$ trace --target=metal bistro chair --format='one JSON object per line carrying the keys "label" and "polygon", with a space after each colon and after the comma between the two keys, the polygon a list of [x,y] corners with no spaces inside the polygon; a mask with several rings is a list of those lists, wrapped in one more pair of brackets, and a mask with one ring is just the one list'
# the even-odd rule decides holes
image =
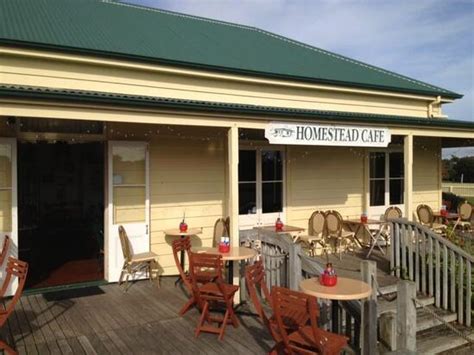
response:
{"label": "metal bistro chair", "polygon": [[[234,295],[239,290],[239,286],[229,284],[225,283],[222,274],[223,263],[222,256],[218,254],[197,253],[189,252],[190,266],[190,272],[194,297],[198,306],[201,311],[201,316],[195,331],[196,338],[202,332],[214,333],[219,335],[218,339],[222,340],[224,336],[227,324],[230,323],[235,327],[239,327],[239,322],[234,312]],[[215,270],[217,275],[214,281],[200,285],[198,282],[199,273],[203,270],[211,269]],[[215,317],[210,314],[210,306],[224,306],[225,312],[223,317]],[[213,322],[221,325],[218,327],[212,326]]]}
{"label": "metal bistro chair", "polygon": [[[341,350],[347,346],[348,339],[346,337],[326,331],[318,327],[317,322],[319,315],[319,309],[316,298],[301,292],[291,290],[281,287],[272,287],[272,301],[275,319],[284,344],[286,352],[290,354],[316,354],[314,353],[333,355],[340,354]],[[303,314],[309,321],[302,323],[299,320],[304,319]],[[290,333],[288,329],[295,329]]]}
{"label": "metal bistro chair", "polygon": [[8,254],[11,243],[11,238],[7,235],[4,236],[4,237],[2,249],[0,255],[0,267],[2,266],[5,259]]}
{"label": "metal bistro chair", "polygon": [[347,250],[349,245],[349,244],[354,245],[354,241],[355,233],[353,232],[343,230],[343,219],[339,212],[332,210],[325,213],[326,222],[328,237],[335,239],[335,252],[339,254],[339,259],[342,259],[342,249]]}
{"label": "metal bistro chair", "polygon": [[220,219],[217,219],[214,225],[213,238],[213,247],[217,247],[219,245],[222,236],[227,235],[228,237],[228,229],[226,219],[222,218],[218,218]]}
{"label": "metal bistro chair", "polygon": [[[0,290],[0,299],[4,298],[8,288],[13,278],[17,278],[18,284],[15,293],[8,303],[5,303],[5,307],[1,301],[0,303],[0,328],[2,328],[6,323],[9,317],[12,313],[16,304],[21,297],[25,284],[28,271],[28,263],[19,260],[9,256],[6,269],[6,275]],[[4,350],[8,354],[17,354],[15,350],[5,343],[4,341],[0,340],[0,350]]]}
{"label": "metal bistro chair", "polygon": [[144,269],[151,282],[152,281],[158,278],[158,268],[157,261],[158,255],[152,252],[134,253],[131,243],[123,226],[119,226],[118,230],[124,259],[124,263],[122,269],[118,284],[121,285],[123,281],[124,276],[126,276],[125,281],[125,292],[127,288],[129,276],[133,276]]}
{"label": "metal bistro chair", "polygon": [[431,207],[425,204],[420,204],[417,208],[417,213],[418,219],[422,225],[426,226],[432,230],[437,233],[442,234],[444,233],[447,227],[446,225],[434,222],[435,218],[432,210]]}
{"label": "metal bistro chair", "polygon": [[472,221],[471,223],[473,213],[474,211],[473,206],[467,202],[464,202],[458,206],[458,210],[459,220],[455,223],[457,223],[457,226],[461,227],[462,230],[468,230],[468,231],[472,229]]}
{"label": "metal bistro chair", "polygon": [[316,256],[317,243],[322,247],[322,250],[328,258],[328,246],[326,238],[327,238],[327,230],[325,213],[322,211],[314,211],[308,221],[308,235],[300,235],[298,238],[308,245],[309,251],[310,256]]}

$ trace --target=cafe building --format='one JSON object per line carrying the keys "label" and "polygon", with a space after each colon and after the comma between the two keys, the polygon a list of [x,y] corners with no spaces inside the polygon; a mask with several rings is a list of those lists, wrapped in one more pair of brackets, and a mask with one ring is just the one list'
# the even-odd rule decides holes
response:
{"label": "cafe building", "polygon": [[124,225],[135,252],[150,251],[157,253],[161,275],[177,274],[171,250],[172,237],[163,232],[178,225],[184,217],[190,227],[203,229],[193,240],[194,245],[211,246],[214,221],[229,216],[231,245],[239,245],[239,231],[273,223],[279,217],[284,223],[305,228],[313,210],[338,210],[344,218],[358,218],[363,213],[378,219],[388,206],[399,206],[408,219],[413,219],[417,204],[426,203],[437,211],[441,205],[441,148],[473,146],[474,123],[445,117],[442,107],[462,98],[460,94],[256,28],[111,1],[1,1],[0,52],[0,236],[9,235],[13,240],[12,253],[30,263],[29,287],[38,288],[84,282],[117,282],[123,262],[117,226]]}

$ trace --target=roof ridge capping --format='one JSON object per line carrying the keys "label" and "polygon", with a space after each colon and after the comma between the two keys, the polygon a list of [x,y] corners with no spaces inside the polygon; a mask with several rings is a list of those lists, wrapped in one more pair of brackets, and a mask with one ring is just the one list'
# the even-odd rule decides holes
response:
{"label": "roof ridge capping", "polygon": [[113,5],[135,8],[146,11],[162,13],[185,18],[212,23],[224,25],[237,28],[255,31],[270,37],[276,38],[303,48],[307,49],[351,63],[395,77],[406,81],[424,86],[430,89],[438,90],[451,95],[462,97],[463,95],[457,93],[416,79],[411,78],[407,76],[366,63],[315,46],[278,34],[256,27],[224,21],[198,16],[181,13],[173,11],[160,9],[142,5],[131,4],[126,2],[121,2],[127,0],[100,0],[101,2]]}

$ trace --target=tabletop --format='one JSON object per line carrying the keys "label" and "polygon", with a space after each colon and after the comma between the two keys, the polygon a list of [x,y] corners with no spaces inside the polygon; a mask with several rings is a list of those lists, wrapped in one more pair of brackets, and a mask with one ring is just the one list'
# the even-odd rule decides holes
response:
{"label": "tabletop", "polygon": [[459,218],[459,214],[455,213],[448,213],[444,215],[439,212],[433,213],[433,215],[436,218],[454,219],[455,219]]}
{"label": "tabletop", "polygon": [[372,289],[368,284],[362,281],[354,279],[341,277],[338,276],[337,283],[335,286],[330,287],[321,285],[318,278],[312,278],[301,281],[299,287],[305,293],[320,298],[334,300],[354,300],[368,298],[372,293]]}
{"label": "tabletop", "polygon": [[272,231],[278,234],[293,233],[305,231],[305,229],[304,228],[287,225],[284,225],[281,231],[277,231],[275,227],[276,226],[269,226],[259,227],[255,227],[255,229],[261,229],[269,231]]}
{"label": "tabletop", "polygon": [[164,231],[165,235],[174,236],[190,236],[200,234],[202,233],[202,229],[198,228],[187,228],[189,229],[185,232],[180,231],[179,228],[175,228],[177,229],[172,229]]}
{"label": "tabletop", "polygon": [[253,249],[244,247],[230,247],[230,251],[225,253],[219,252],[217,248],[207,247],[192,247],[191,251],[199,253],[205,253],[218,254],[222,255],[222,260],[227,261],[234,261],[250,259],[257,255],[257,251]]}

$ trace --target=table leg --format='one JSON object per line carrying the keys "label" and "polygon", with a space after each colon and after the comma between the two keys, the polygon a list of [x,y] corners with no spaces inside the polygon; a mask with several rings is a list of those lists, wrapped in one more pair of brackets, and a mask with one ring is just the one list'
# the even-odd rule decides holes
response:
{"label": "table leg", "polygon": [[230,260],[228,263],[228,276],[227,274],[228,280],[228,284],[233,284],[233,267],[234,261]]}
{"label": "table leg", "polygon": [[[184,272],[185,262],[185,251],[183,250],[181,250],[180,259],[181,266]],[[182,282],[181,278],[179,275],[178,278],[175,282],[175,286],[181,282]],[[183,234],[181,237],[182,239],[186,237]]]}
{"label": "table leg", "polygon": [[385,253],[379,243],[379,239],[382,229],[382,227],[381,226],[375,235],[374,234],[373,236],[369,229],[367,225],[366,228],[365,226],[366,230],[369,234],[371,239],[371,245],[369,251],[366,256],[368,259],[373,250],[376,245],[384,256],[385,254]]}
{"label": "table leg", "polygon": [[338,300],[334,300],[330,301],[332,302],[331,308],[332,310],[332,332],[334,333],[338,333],[339,329],[339,307]]}

